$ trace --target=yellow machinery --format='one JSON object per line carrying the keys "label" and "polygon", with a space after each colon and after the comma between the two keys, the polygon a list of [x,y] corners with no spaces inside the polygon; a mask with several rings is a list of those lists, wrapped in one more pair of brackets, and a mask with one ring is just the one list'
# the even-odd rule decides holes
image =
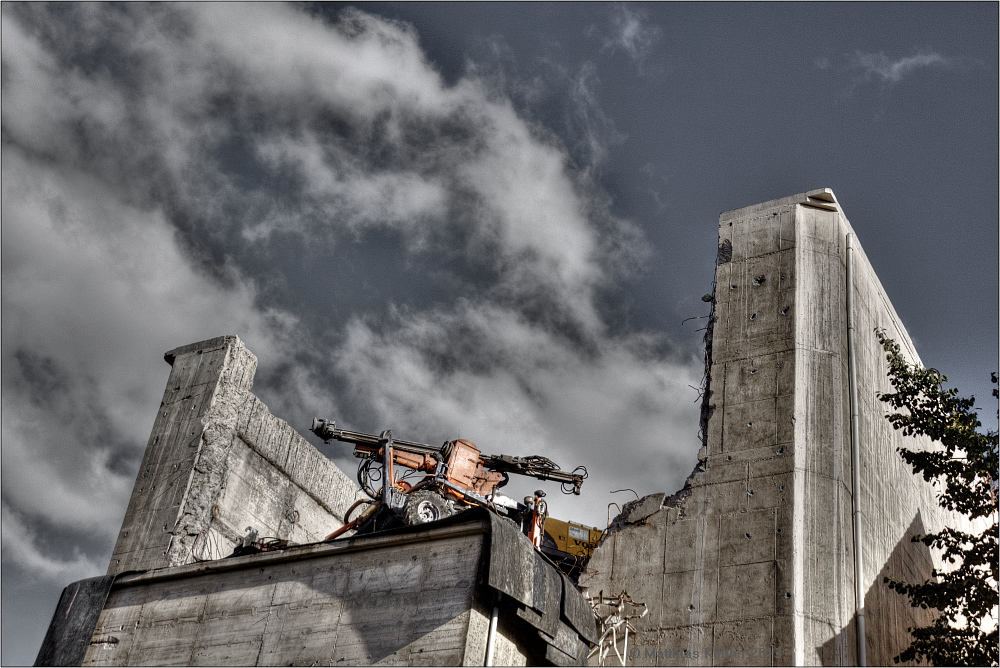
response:
{"label": "yellow machinery", "polygon": [[603,531],[595,527],[591,527],[571,521],[567,522],[550,517],[545,520],[544,529],[545,535],[542,542],[541,551],[552,559],[565,572],[573,578],[591,555],[603,536]]}

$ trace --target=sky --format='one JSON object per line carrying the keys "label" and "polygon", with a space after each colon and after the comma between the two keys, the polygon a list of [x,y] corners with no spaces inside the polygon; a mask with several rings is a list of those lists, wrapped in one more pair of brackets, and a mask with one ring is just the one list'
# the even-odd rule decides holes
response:
{"label": "sky", "polygon": [[[988,372],[998,367],[998,9],[996,3],[556,4],[2,4],[2,664],[32,664],[63,586],[105,572],[168,374],[164,351],[215,336],[237,333],[260,360],[253,392],[304,434],[313,416],[335,419],[341,427],[430,443],[467,437],[489,454],[545,455],[569,470],[582,463],[591,472],[579,498],[547,486],[553,516],[604,526],[611,501],[680,488],[696,463],[706,293],[712,290],[719,212],[817,188],[832,187],[925,364],[940,369],[963,394],[976,394],[987,426],[997,425]],[[356,462],[345,445],[308,437],[351,475]],[[513,496],[544,485],[531,480],[511,486]]]}

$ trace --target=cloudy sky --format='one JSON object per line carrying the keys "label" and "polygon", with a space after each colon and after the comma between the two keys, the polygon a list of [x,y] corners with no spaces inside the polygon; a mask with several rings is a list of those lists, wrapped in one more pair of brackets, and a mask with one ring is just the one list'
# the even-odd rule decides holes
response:
{"label": "cloudy sky", "polygon": [[[696,461],[704,294],[711,291],[719,212],[815,188],[833,188],[927,365],[937,367],[965,392],[982,397],[991,424],[989,371],[998,367],[997,26],[996,4],[405,4],[298,6],[263,4],[2,4],[2,613],[2,663],[32,663],[63,585],[104,572],[169,370],[163,351],[221,334],[238,334],[260,358],[255,393],[302,432],[316,414],[350,428],[432,443],[464,436],[489,453],[544,454],[568,469],[584,463],[591,471],[582,497],[567,501],[551,488],[555,516],[603,525],[609,501],[680,488]],[[317,446],[353,473],[354,464],[341,445]]]}

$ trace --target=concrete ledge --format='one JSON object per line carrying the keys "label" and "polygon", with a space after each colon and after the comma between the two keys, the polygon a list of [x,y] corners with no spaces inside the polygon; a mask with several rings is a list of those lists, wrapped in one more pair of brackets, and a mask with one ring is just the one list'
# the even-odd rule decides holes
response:
{"label": "concrete ledge", "polygon": [[440,526],[413,532],[382,535],[376,534],[337,541],[290,547],[286,549],[244,556],[219,559],[207,562],[155,569],[140,573],[123,574],[116,579],[112,586],[112,592],[122,588],[225,572],[246,568],[257,567],[334,555],[365,551],[458,537],[489,533],[489,522],[485,520],[447,526]]}

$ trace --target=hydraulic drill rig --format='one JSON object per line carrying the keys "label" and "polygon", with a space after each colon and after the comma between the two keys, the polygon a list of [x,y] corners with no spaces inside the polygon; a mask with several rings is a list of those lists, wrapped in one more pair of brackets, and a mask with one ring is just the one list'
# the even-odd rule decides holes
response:
{"label": "hydraulic drill rig", "polygon": [[[585,467],[579,466],[571,472],[562,471],[549,459],[539,456],[483,455],[472,442],[462,439],[448,441],[438,447],[393,438],[389,430],[376,435],[339,429],[333,421],[314,418],[311,431],[328,443],[335,440],[354,444],[354,456],[361,459],[357,475],[358,483],[370,498],[355,503],[344,516],[345,525],[326,538],[333,539],[351,529],[366,533],[403,525],[421,524],[445,518],[474,506],[483,506],[522,525],[526,532],[534,532],[545,517],[536,503],[522,504],[497,492],[509,482],[509,474],[516,474],[560,482],[564,493],[579,494],[587,472]],[[353,512],[366,502],[369,506],[354,519],[350,519]]]}

